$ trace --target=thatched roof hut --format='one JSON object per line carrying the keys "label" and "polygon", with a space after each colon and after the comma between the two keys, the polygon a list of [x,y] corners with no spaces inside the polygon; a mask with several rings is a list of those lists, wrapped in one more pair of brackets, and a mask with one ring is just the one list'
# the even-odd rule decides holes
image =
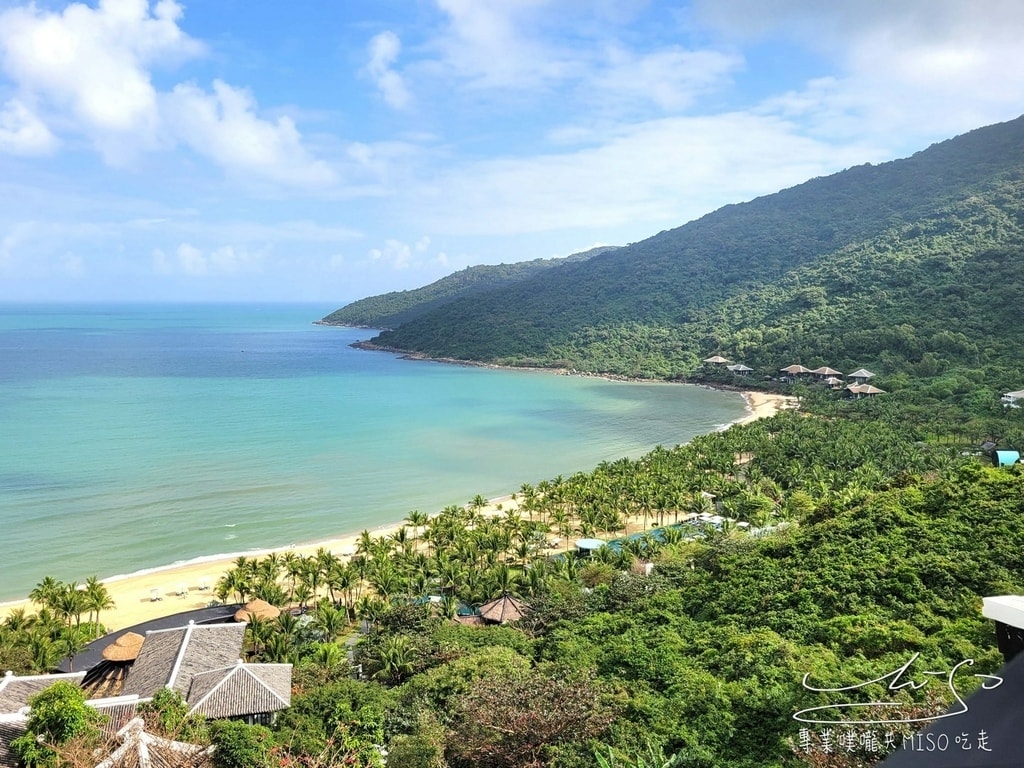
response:
{"label": "thatched roof hut", "polygon": [[126,632],[120,636],[112,643],[103,649],[102,656],[105,660],[115,662],[127,662],[134,661],[138,656],[145,638],[140,634],[133,632]]}
{"label": "thatched roof hut", "polygon": [[506,592],[502,596],[480,606],[479,611],[480,616],[487,622],[492,623],[502,624],[519,620],[530,610],[530,606],[523,601]]}
{"label": "thatched roof hut", "polygon": [[280,609],[261,599],[253,599],[235,613],[235,620],[249,622],[255,618],[260,619],[271,620],[277,618],[281,613]]}

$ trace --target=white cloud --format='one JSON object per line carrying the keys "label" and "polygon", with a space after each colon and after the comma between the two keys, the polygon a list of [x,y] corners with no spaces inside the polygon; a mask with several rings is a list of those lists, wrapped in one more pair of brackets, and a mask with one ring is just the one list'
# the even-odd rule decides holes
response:
{"label": "white cloud", "polygon": [[677,112],[691,106],[699,95],[722,86],[730,74],[743,67],[743,58],[737,54],[708,50],[691,50],[675,47],[639,54],[616,44],[608,49],[606,59],[587,85],[597,99],[604,101],[611,99],[615,109],[621,109],[631,103],[653,103],[666,112]]}
{"label": "white cloud", "polygon": [[239,177],[289,185],[321,187],[335,182],[334,170],[308,153],[292,118],[283,115],[272,121],[259,117],[254,98],[246,91],[215,80],[211,93],[193,84],[179,84],[169,93],[157,91],[152,82],[150,68],[173,65],[203,53],[203,45],[186,34],[178,24],[184,11],[174,0],[160,0],[151,7],[149,0],[102,0],[96,8],[75,2],[59,13],[43,11],[33,5],[0,12],[0,48],[3,71],[21,92],[37,100],[46,112],[32,115],[20,100],[9,102],[0,118],[0,149],[48,151],[56,144],[50,129],[84,133],[110,165],[130,163],[142,152],[185,145]]}
{"label": "white cloud", "polygon": [[259,118],[255,113],[255,102],[248,92],[216,80],[211,94],[192,84],[179,84],[162,100],[170,132],[194,151],[207,157],[231,172],[299,186],[326,186],[335,181],[335,173],[326,163],[311,157],[304,147],[298,131],[290,118],[283,116],[272,122]]}
{"label": "white cloud", "polygon": [[387,239],[383,247],[371,249],[367,254],[371,262],[378,265],[385,265],[396,271],[403,271],[414,269],[430,268],[439,264],[443,265],[447,264],[447,255],[441,252],[431,258],[429,254],[431,240],[429,236],[423,235],[413,245],[397,239]]}
{"label": "white cloud", "polygon": [[699,17],[738,39],[775,37],[801,45],[839,67],[827,76],[811,80],[805,88],[768,101],[766,107],[782,106],[793,118],[802,118],[818,135],[845,136],[904,137],[904,148],[1019,115],[1024,98],[1024,4],[1013,0],[992,0],[982,5],[968,0],[904,0],[900,3],[841,0],[825,3],[808,0],[702,0],[698,4]]}
{"label": "white cloud", "polygon": [[390,31],[385,31],[372,38],[369,45],[369,61],[366,68],[368,74],[373,79],[386,103],[396,109],[405,109],[411,104],[411,96],[403,78],[393,67],[401,50],[401,42],[397,35]]}
{"label": "white cloud", "polygon": [[578,228],[600,233],[610,227],[632,224],[639,232],[667,224],[674,226],[726,204],[767,193],[843,167],[883,158],[881,149],[863,144],[836,146],[802,136],[793,124],[775,117],[733,113],[714,116],[666,118],[622,127],[595,140],[597,146],[534,157],[487,160],[454,168],[431,185],[414,190],[423,205],[424,217],[420,225],[441,233],[467,235],[504,235]]}
{"label": "white cloud", "polygon": [[169,0],[160,0],[151,11],[147,0],[102,0],[96,8],[73,2],[61,14],[43,11],[34,6],[13,8],[0,14],[0,49],[3,53],[2,68],[23,92],[35,94],[57,113],[65,113],[89,138],[109,162],[118,163],[129,160],[135,151],[155,147],[159,122],[155,92],[147,66],[157,62],[176,61],[198,55],[203,47],[177,27],[182,8]]}
{"label": "white cloud", "polygon": [[184,241],[175,250],[172,256],[159,249],[154,249],[152,256],[152,264],[154,272],[165,275],[178,274],[193,276],[219,276],[258,272],[262,269],[263,253],[250,253],[244,246],[237,248],[231,245],[225,245],[206,252]]}
{"label": "white cloud", "polygon": [[55,151],[59,142],[45,124],[18,99],[10,99],[0,111],[0,151],[18,155],[44,155]]}
{"label": "white cloud", "polygon": [[476,87],[528,89],[541,87],[564,79],[578,68],[574,58],[556,46],[545,43],[537,32],[537,25],[554,15],[558,5],[549,0],[518,0],[514,2],[487,3],[476,0],[437,0],[438,7],[449,17],[449,29],[437,41],[444,65]]}
{"label": "white cloud", "polygon": [[368,255],[373,262],[385,263],[397,270],[403,270],[409,267],[412,255],[412,250],[409,245],[401,241],[393,239],[387,239],[383,248],[370,249]]}

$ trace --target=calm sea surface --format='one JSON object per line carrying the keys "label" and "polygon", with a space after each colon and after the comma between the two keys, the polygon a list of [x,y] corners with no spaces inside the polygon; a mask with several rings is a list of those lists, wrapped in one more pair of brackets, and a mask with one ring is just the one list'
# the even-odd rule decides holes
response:
{"label": "calm sea surface", "polygon": [[45,575],[81,581],[91,575],[105,577],[211,555],[311,541],[399,520],[414,508],[432,513],[447,505],[514,492],[521,484],[592,468],[601,460],[639,455],[657,445],[674,445],[743,416],[745,407],[739,395],[686,386],[629,383],[408,361],[391,354],[350,349],[349,344],[373,334],[369,331],[314,326],[310,323],[335,307],[279,305],[49,306],[0,306],[0,600],[22,597]]}

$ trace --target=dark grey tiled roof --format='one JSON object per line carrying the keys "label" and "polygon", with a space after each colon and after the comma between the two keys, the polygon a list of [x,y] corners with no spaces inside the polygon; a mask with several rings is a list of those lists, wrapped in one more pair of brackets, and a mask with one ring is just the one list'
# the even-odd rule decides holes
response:
{"label": "dark grey tiled roof", "polygon": [[22,719],[19,721],[13,721],[5,722],[0,719],[0,768],[19,768],[19,761],[10,750],[9,746],[11,741],[24,733],[26,729],[26,721]]}
{"label": "dark grey tiled roof", "polygon": [[66,674],[50,675],[15,676],[9,672],[0,678],[0,714],[9,714],[16,713],[28,705],[29,698],[59,681],[66,681],[78,685],[84,676],[84,671]]}
{"label": "dark grey tiled roof", "polygon": [[245,624],[220,624],[204,625],[190,624],[185,627],[148,633],[138,656],[131,669],[122,690],[123,694],[135,694],[141,697],[150,697],[161,688],[170,687],[187,697],[193,676],[202,672],[227,666],[239,658],[244,640]]}
{"label": "dark grey tiled roof", "polygon": [[102,727],[103,732],[111,738],[131,720],[137,715],[138,698],[134,697],[119,696],[106,699],[96,699],[85,702],[107,717]]}
{"label": "dark grey tiled roof", "polygon": [[238,663],[232,666],[199,674],[194,677],[188,699],[192,711],[210,719],[224,718],[273,712],[290,707],[292,664],[246,664]]}
{"label": "dark grey tiled roof", "polygon": [[244,641],[245,623],[195,626],[179,669],[173,682],[173,687],[183,695],[187,697],[193,676],[202,672],[227,666],[237,662],[241,655]]}
{"label": "dark grey tiled roof", "polygon": [[72,668],[88,671],[104,660],[102,654],[105,648],[116,641],[119,636],[125,632],[131,631],[144,636],[148,633],[156,630],[181,628],[192,622],[196,624],[233,623],[235,613],[241,604],[211,606],[194,610],[186,611],[140,623],[109,634],[89,644],[74,657],[74,667],[69,667],[71,660],[65,658],[58,666],[60,671],[68,671]]}

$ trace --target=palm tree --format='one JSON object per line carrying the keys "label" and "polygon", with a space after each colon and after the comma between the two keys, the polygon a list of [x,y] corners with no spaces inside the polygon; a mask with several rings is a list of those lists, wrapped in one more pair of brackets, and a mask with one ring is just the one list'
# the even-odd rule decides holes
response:
{"label": "palm tree", "polygon": [[368,595],[364,595],[357,600],[356,607],[357,616],[362,620],[376,625],[382,614],[387,608],[386,603],[379,598]]}
{"label": "palm tree", "polygon": [[482,511],[487,504],[487,500],[481,495],[477,493],[468,504],[469,509],[474,512],[476,517],[479,518]]}
{"label": "palm tree", "polygon": [[27,609],[23,606],[11,610],[5,619],[3,625],[5,629],[14,633],[18,633],[26,631],[38,621],[35,615],[27,613]]}
{"label": "palm tree", "polygon": [[317,645],[311,659],[314,664],[322,669],[331,669],[340,665],[345,660],[345,651],[337,644],[333,642],[327,642]]}
{"label": "palm tree", "polygon": [[300,611],[305,611],[307,606],[313,598],[313,593],[309,585],[303,582],[298,585],[295,590],[293,596],[293,601],[297,601],[299,606]]}
{"label": "palm tree", "polygon": [[509,568],[504,564],[499,564],[490,574],[491,582],[493,586],[492,593],[492,597],[495,597],[507,594],[518,594],[518,589],[520,581],[518,573]]}
{"label": "palm tree", "polygon": [[236,602],[241,603],[245,602],[246,596],[249,590],[249,584],[248,579],[241,568],[236,567],[226,572],[218,581],[216,589],[218,596],[221,596],[224,600],[233,595],[237,597]]}
{"label": "palm tree", "polygon": [[90,611],[90,621],[94,615],[95,629],[95,639],[99,639],[101,630],[100,617],[101,611],[115,608],[115,603],[104,584],[99,581],[96,576],[92,576],[87,579],[84,592],[85,607]]}
{"label": "palm tree", "polygon": [[288,663],[297,664],[298,660],[298,655],[292,637],[281,633],[275,633],[267,640],[264,651],[264,659],[269,662],[276,663]]}
{"label": "palm tree", "polygon": [[381,678],[395,685],[415,671],[415,651],[406,635],[388,635],[380,647],[380,669],[374,674],[374,678]]}
{"label": "palm tree", "polygon": [[457,616],[458,606],[458,600],[452,595],[444,595],[439,606],[439,613],[441,617],[451,620],[455,620]]}
{"label": "palm tree", "polygon": [[357,543],[356,552],[359,554],[368,554],[372,551],[374,538],[368,529],[364,529],[360,534]]}
{"label": "palm tree", "polygon": [[319,632],[324,642],[333,641],[342,634],[347,624],[347,616],[345,612],[336,608],[327,601],[321,601],[318,605],[315,612],[314,625]]}
{"label": "palm tree", "polygon": [[41,607],[45,607],[54,608],[54,604],[58,595],[63,593],[64,583],[50,576],[46,576],[29,592],[29,597],[32,602]]}
{"label": "palm tree", "polygon": [[33,669],[40,673],[47,673],[53,670],[61,656],[61,649],[43,629],[31,631],[28,640],[28,648]]}
{"label": "palm tree", "polygon": [[569,525],[570,517],[567,511],[561,508],[557,508],[550,514],[549,518],[558,528],[560,533],[565,539],[566,547],[568,547],[571,530]]}
{"label": "palm tree", "polygon": [[279,634],[288,637],[291,642],[297,635],[299,627],[299,622],[297,618],[289,612],[283,612],[273,621]]}
{"label": "palm tree", "polygon": [[257,656],[262,652],[270,638],[274,633],[274,627],[268,620],[259,616],[252,616],[246,626],[245,632],[249,637],[252,644],[253,654]]}
{"label": "palm tree", "polygon": [[405,520],[413,530],[413,537],[416,538],[420,535],[422,527],[426,525],[428,521],[428,516],[424,513],[417,510],[413,510],[406,516]]}
{"label": "palm tree", "polygon": [[73,582],[64,585],[63,590],[56,596],[55,611],[64,621],[70,630],[73,617],[76,629],[80,626],[82,613],[86,608],[84,594],[79,588],[77,582]]}
{"label": "palm tree", "polygon": [[289,580],[290,587],[289,592],[289,602],[293,603],[295,599],[296,584],[303,572],[303,559],[294,552],[288,552],[284,555],[283,562],[283,566],[284,572]]}
{"label": "palm tree", "polygon": [[68,670],[73,673],[73,662],[75,657],[87,644],[86,639],[79,626],[72,628],[69,626],[62,635],[57,645],[60,650],[68,659]]}
{"label": "palm tree", "polygon": [[399,591],[401,587],[401,579],[388,560],[382,560],[380,565],[370,574],[369,582],[374,588],[383,600],[387,601],[391,595]]}

